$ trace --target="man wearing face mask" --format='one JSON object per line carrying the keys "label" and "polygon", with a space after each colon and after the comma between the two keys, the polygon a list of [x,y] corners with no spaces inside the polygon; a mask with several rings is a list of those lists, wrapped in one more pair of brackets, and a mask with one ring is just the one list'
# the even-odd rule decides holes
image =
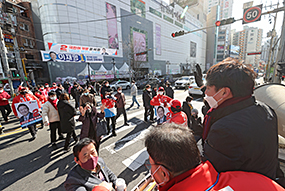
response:
{"label": "man wearing face mask", "polygon": [[45,83],[45,88],[46,92],[49,92],[50,90],[49,84],[47,83]]}
{"label": "man wearing face mask", "polygon": [[81,94],[79,102],[80,106],[86,105],[84,104],[89,103],[90,103],[92,107],[93,106],[96,106],[96,102],[95,97],[94,95],[90,93],[89,89],[84,89],[82,95]]}
{"label": "man wearing face mask", "polygon": [[57,131],[59,136],[59,140],[63,140],[64,138],[61,131],[60,123],[60,119],[57,106],[58,100],[54,91],[52,91],[48,93],[48,100],[43,106],[42,111],[43,109],[42,114],[43,122],[45,126],[50,126],[50,137],[52,146],[55,150],[57,148],[56,143],[56,131]]}
{"label": "man wearing face mask", "polygon": [[120,117],[121,114],[123,114],[124,118],[124,125],[129,126],[129,124],[127,122],[127,116],[125,106],[126,104],[125,99],[126,101],[124,93],[122,93],[122,87],[118,87],[117,92],[115,95],[116,99],[117,97],[116,104],[117,112],[116,119]]}
{"label": "man wearing face mask", "polygon": [[132,82],[131,89],[132,103],[128,109],[126,110],[128,110],[133,107],[134,103],[136,103],[138,107],[137,107],[139,110],[140,105],[137,100],[136,98],[137,94],[137,86],[135,85],[135,81],[133,80]]}
{"label": "man wearing face mask", "polygon": [[[19,86],[19,92],[20,94],[13,99],[12,104],[12,109],[14,113],[14,114],[19,120],[19,117],[17,115],[17,111],[15,105],[15,104],[28,101],[35,100],[36,100],[38,104],[38,108],[41,108],[41,104],[39,100],[32,94],[28,94],[28,91],[26,87]],[[30,132],[34,140],[36,137],[36,133],[37,129],[36,128],[36,124],[33,124],[28,126]]]}
{"label": "man wearing face mask", "polygon": [[193,101],[193,97],[189,96],[187,96],[185,101],[183,103],[182,107],[182,111],[185,112],[186,116],[187,115],[188,122],[187,123],[189,128],[191,128],[191,121],[190,123],[191,115],[191,111],[193,108],[192,104],[191,103],[192,99]]}
{"label": "man wearing face mask", "polygon": [[41,85],[39,90],[43,96],[44,95],[47,99],[48,95],[48,91],[43,87],[45,86]]}
{"label": "man wearing face mask", "polygon": [[149,114],[150,116],[150,122],[154,122],[153,120],[154,114],[153,107],[150,103],[152,98],[151,87],[149,84],[147,84],[144,91],[143,92],[142,98],[143,100],[143,104],[145,108],[144,119],[145,122],[147,122],[147,118]]}
{"label": "man wearing face mask", "polygon": [[60,96],[60,95],[64,93],[67,93],[64,88],[61,84],[59,84],[57,89],[55,90],[57,98],[58,100]]}
{"label": "man wearing face mask", "polygon": [[198,149],[193,135],[191,130],[172,123],[173,124],[165,124],[159,127],[153,128],[147,135],[145,139],[145,146],[149,155],[149,159],[145,161],[145,165],[158,187],[158,191],[187,191],[191,190],[195,191],[226,190],[236,191],[255,190],[271,190],[280,191],[284,190],[283,188],[273,181],[261,174],[237,171],[230,172],[218,173],[210,161],[202,162],[200,157],[200,153]]}
{"label": "man wearing face mask", "polygon": [[206,78],[207,84],[205,93],[206,95],[205,99],[211,108],[207,113],[204,119],[204,128],[202,137],[204,141],[204,155],[213,165],[218,172],[231,171],[237,170],[260,173],[276,181],[284,187],[284,175],[279,167],[278,154],[278,142],[277,117],[273,109],[263,103],[257,102],[253,96],[254,81],[256,74],[249,68],[237,60],[232,58],[228,58],[223,61],[211,67],[208,72]]}
{"label": "man wearing face mask", "polygon": [[108,168],[102,158],[98,157],[98,154],[96,150],[96,144],[93,140],[88,138],[84,138],[79,141],[73,148],[74,161],[78,164],[70,171],[64,184],[66,191],[90,191],[96,186],[103,182],[112,183],[114,189],[117,178],[116,175]]}
{"label": "man wearing face mask", "polygon": [[103,85],[100,92],[101,94],[101,101],[106,98],[106,94],[111,94],[113,92],[110,86],[109,87],[109,82],[108,81],[104,81],[103,84]]}
{"label": "man wearing face mask", "polygon": [[167,107],[170,102],[173,99],[165,95],[164,94],[164,89],[163,87],[159,87],[158,91],[158,95],[154,96],[152,100],[150,102],[151,105],[154,106],[158,106]]}
{"label": "man wearing face mask", "polygon": [[54,83],[52,83],[52,88],[51,86],[50,91],[56,91],[57,87],[57,85],[54,81]]}
{"label": "man wearing face mask", "polygon": [[7,124],[8,121],[8,117],[9,115],[12,111],[10,106],[9,103],[8,99],[12,98],[11,97],[5,90],[4,92],[3,85],[4,84],[0,84],[0,108],[2,115],[2,116]]}
{"label": "man wearing face mask", "polygon": [[82,126],[80,135],[80,139],[86,138],[87,137],[94,140],[96,143],[96,149],[98,153],[99,151],[100,139],[101,138],[97,136],[97,131],[96,133],[97,127],[97,125],[98,117],[102,119],[103,119],[105,115],[104,111],[105,107],[104,105],[101,105],[100,109],[101,113],[97,112],[96,106],[90,106],[93,104],[87,102],[87,103],[79,107],[81,115],[79,116],[78,121],[80,121],[83,123]]}

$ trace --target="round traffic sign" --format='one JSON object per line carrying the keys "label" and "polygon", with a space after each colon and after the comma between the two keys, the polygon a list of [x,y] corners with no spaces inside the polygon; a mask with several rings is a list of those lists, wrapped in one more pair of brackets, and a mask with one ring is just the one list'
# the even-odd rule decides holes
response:
{"label": "round traffic sign", "polygon": [[259,19],[260,19],[260,18],[262,11],[260,7],[256,6],[257,7],[252,7],[247,9],[244,13],[243,18],[244,22],[248,23],[256,21]]}

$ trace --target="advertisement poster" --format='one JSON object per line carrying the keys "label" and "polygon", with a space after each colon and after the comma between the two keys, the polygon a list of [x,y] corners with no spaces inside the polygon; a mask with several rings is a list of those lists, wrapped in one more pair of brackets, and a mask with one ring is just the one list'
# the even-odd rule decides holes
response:
{"label": "advertisement poster", "polygon": [[157,106],[153,107],[155,108],[155,112],[157,119],[157,125],[159,125],[165,122],[170,119],[172,115],[170,111],[167,107]]}
{"label": "advertisement poster", "polygon": [[[131,27],[131,37],[133,45],[133,51],[134,53],[138,53],[143,52],[147,50],[147,32],[142,30]],[[135,54],[134,59],[136,61],[148,61],[148,57],[147,54],[143,54],[145,55],[140,55],[136,56]]]}
{"label": "advertisement poster", "polygon": [[190,57],[196,57],[196,43],[191,41],[190,42]]}
{"label": "advertisement poster", "polygon": [[37,101],[36,100],[32,100],[32,101],[23,102],[15,104],[16,110],[17,110],[17,114],[19,117],[20,123],[22,127],[25,127],[38,122],[42,120],[42,116],[40,114]]}
{"label": "advertisement poster", "polygon": [[109,48],[114,49],[119,49],[117,26],[116,12],[116,8],[115,6],[108,3],[106,3],[106,14],[107,20],[108,38],[108,44]]}
{"label": "advertisement poster", "polygon": [[73,45],[61,44],[53,43],[49,42],[51,43],[48,43],[49,51],[53,51],[57,53],[84,53],[95,54],[106,55],[110,55],[114,56],[117,55],[117,49],[104,48],[100,47],[92,47]]}
{"label": "advertisement poster", "polygon": [[100,63],[104,62],[104,58],[103,55],[86,53],[64,53],[62,52],[58,53],[53,51],[47,52],[49,51],[41,51],[42,59],[42,61],[63,62],[72,62],[87,63],[85,62],[94,63]]}
{"label": "advertisement poster", "polygon": [[131,0],[131,12],[144,18],[146,17],[146,9],[145,2],[142,0]]}
{"label": "advertisement poster", "polygon": [[156,39],[155,37],[156,41],[156,55],[161,55],[161,26],[158,24],[155,25],[156,31],[155,35],[156,33]]}

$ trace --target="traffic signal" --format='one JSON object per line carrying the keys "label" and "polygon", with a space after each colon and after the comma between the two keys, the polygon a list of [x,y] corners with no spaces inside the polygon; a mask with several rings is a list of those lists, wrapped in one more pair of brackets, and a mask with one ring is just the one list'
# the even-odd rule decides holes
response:
{"label": "traffic signal", "polygon": [[282,75],[284,75],[285,73],[285,62],[280,62],[282,63],[278,63],[278,66],[277,71]]}
{"label": "traffic signal", "polygon": [[216,27],[217,27],[230,24],[235,22],[235,20],[232,16],[232,18],[224,19],[220,21],[216,21],[215,23]]}
{"label": "traffic signal", "polygon": [[182,31],[176,32],[171,34],[171,35],[173,38],[176,37],[181,36],[185,34],[185,31],[183,29]]}

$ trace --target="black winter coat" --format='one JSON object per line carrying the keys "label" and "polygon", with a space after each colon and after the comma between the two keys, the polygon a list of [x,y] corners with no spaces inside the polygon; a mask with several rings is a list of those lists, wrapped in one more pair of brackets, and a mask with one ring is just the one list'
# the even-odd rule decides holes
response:
{"label": "black winter coat", "polygon": [[172,87],[168,86],[170,87],[166,87],[165,90],[166,95],[171,98],[174,99],[174,89],[173,91]]}
{"label": "black winter coat", "polygon": [[144,90],[142,95],[143,99],[143,103],[144,107],[152,107],[150,103],[150,102],[152,98],[152,93],[146,90]]}
{"label": "black winter coat", "polygon": [[66,100],[59,100],[58,104],[57,105],[60,118],[60,121],[61,129],[63,133],[68,133],[74,130],[75,128],[75,123],[74,116],[76,115],[76,111],[74,107]]}
{"label": "black winter coat", "polygon": [[186,101],[184,101],[182,107],[182,111],[184,111],[187,116],[187,121],[189,129],[191,126],[191,121],[190,123],[191,117],[191,111],[193,108],[192,104],[191,107],[190,107]]}
{"label": "black winter coat", "polygon": [[105,99],[105,96],[107,92],[113,93],[111,92],[113,92],[111,87],[109,85],[108,87],[104,85],[101,89],[101,92],[100,92],[102,96],[103,99]]}
{"label": "black winter coat", "polygon": [[[277,117],[273,109],[266,105],[260,102],[256,102],[254,98],[251,98],[252,104],[242,109],[233,112],[219,119],[213,123],[210,129],[204,145],[204,157],[210,161],[218,172],[233,171],[244,171],[260,173],[274,180],[276,178],[277,170],[280,170],[278,159],[278,140]],[[226,107],[236,108],[244,102],[243,101]],[[219,109],[214,111],[219,111]]]}

